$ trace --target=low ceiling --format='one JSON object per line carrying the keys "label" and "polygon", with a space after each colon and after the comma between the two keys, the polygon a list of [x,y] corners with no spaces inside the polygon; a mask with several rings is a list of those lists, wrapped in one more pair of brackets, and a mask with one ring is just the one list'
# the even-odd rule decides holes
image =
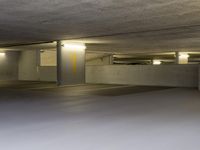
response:
{"label": "low ceiling", "polygon": [[16,50],[40,48],[51,48],[55,47],[55,43],[51,43],[31,46],[11,47],[9,46],[34,43],[47,42],[58,40],[66,40],[74,42],[83,42],[87,44],[87,50],[90,51],[129,53],[159,52],[182,51],[200,51],[200,0],[51,0],[17,0],[11,1],[5,0],[1,0],[0,3],[1,8],[0,13],[0,47],[4,50]]}

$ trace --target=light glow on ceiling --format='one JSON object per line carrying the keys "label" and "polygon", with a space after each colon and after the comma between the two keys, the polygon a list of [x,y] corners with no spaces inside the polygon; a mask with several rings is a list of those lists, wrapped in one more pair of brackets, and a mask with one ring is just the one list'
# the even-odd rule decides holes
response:
{"label": "light glow on ceiling", "polygon": [[85,50],[86,48],[85,44],[79,43],[66,43],[62,45],[64,46],[63,47],[67,49],[76,50]]}
{"label": "light glow on ceiling", "polygon": [[179,57],[184,59],[185,57],[185,59],[189,58],[189,55],[186,53],[180,53]]}
{"label": "light glow on ceiling", "polygon": [[0,52],[0,57],[4,57],[5,55],[5,53],[4,52]]}

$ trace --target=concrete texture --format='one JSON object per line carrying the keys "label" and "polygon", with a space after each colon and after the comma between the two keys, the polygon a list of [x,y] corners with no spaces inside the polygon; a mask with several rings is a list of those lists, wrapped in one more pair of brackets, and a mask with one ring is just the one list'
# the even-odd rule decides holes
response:
{"label": "concrete texture", "polygon": [[[88,50],[109,51],[135,51],[139,52],[146,51],[158,51],[165,50],[169,51],[174,50],[199,50],[200,46],[200,33],[199,29],[200,21],[200,4],[199,0],[122,0],[103,0],[99,1],[95,0],[56,0],[52,1],[46,0],[14,0],[16,1],[1,0],[0,4],[2,8],[0,11],[1,32],[0,37],[0,42],[1,46],[17,43],[25,43],[56,40],[61,39],[73,39],[80,38],[79,41],[86,41],[88,43]],[[86,40],[84,37],[92,37]]]}
{"label": "concrete texture", "polygon": [[6,52],[5,56],[0,56],[0,80],[18,80],[18,66],[19,52]]}
{"label": "concrete texture", "polygon": [[[199,142],[200,134],[199,126],[200,122],[199,116],[200,102],[200,94],[197,90],[184,88],[164,89],[151,90],[151,89],[138,93],[133,89],[121,86],[103,85],[92,85],[76,86],[57,88],[46,88],[50,86],[38,86],[38,89],[30,89],[31,85],[23,82],[20,88],[15,88],[5,86],[0,88],[0,141],[1,149],[6,150],[42,150],[46,149],[51,150],[64,150],[68,149],[73,150],[127,150],[131,149],[146,150],[186,150],[190,149],[195,150],[199,150],[200,144]],[[105,95],[105,93],[111,93],[114,91],[119,94],[115,96]],[[122,92],[124,88],[130,92],[125,94]],[[34,83],[31,87],[36,87]],[[13,86],[18,87],[18,85]],[[40,89],[42,87],[45,89]]]}
{"label": "concrete texture", "polygon": [[116,84],[120,84],[141,85],[145,85],[164,86],[185,87],[198,87],[199,80],[198,75],[199,69],[199,65],[159,65],[161,66],[145,65],[106,65],[104,66],[87,66],[86,69],[86,83],[95,83]]}
{"label": "concrete texture", "polygon": [[27,51],[22,51],[19,58],[19,80],[24,80],[35,81],[39,81],[39,66],[40,62],[39,51],[37,50],[25,50]]}

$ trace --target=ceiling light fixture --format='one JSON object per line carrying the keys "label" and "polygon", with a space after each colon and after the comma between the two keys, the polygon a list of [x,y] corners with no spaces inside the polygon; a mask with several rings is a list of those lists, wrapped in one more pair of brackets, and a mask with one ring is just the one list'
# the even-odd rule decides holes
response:
{"label": "ceiling light fixture", "polygon": [[0,56],[2,57],[6,55],[5,54],[4,52],[0,52]]}
{"label": "ceiling light fixture", "polygon": [[186,53],[180,53],[179,57],[182,58],[187,58],[185,59],[189,58],[189,55]]}
{"label": "ceiling light fixture", "polygon": [[75,43],[77,44],[73,43],[75,44],[66,43],[62,45],[64,46],[63,47],[67,49],[78,50],[85,50],[86,48],[85,44],[83,44],[77,43],[79,44]]}
{"label": "ceiling light fixture", "polygon": [[153,65],[160,65],[161,63],[161,61],[159,60],[153,60]]}

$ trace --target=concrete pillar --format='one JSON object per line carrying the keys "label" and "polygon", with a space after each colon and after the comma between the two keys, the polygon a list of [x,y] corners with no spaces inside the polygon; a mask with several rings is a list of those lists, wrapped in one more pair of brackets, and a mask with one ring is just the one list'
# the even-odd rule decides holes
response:
{"label": "concrete pillar", "polygon": [[175,64],[179,64],[180,60],[179,59],[180,52],[176,51],[178,52],[175,52]]}
{"label": "concrete pillar", "polygon": [[113,65],[113,59],[114,61],[113,55],[110,55],[110,59],[109,64],[112,65]]}
{"label": "concrete pillar", "polygon": [[[84,84],[85,82],[85,49],[78,45],[78,46],[74,44],[75,45],[70,45],[68,44],[64,45],[62,41],[57,41],[57,81],[58,85],[69,85],[80,84]],[[67,45],[69,46],[66,46]]]}
{"label": "concrete pillar", "polygon": [[198,78],[198,88],[200,92],[200,65],[199,65]]}
{"label": "concrete pillar", "polygon": [[61,72],[62,68],[61,62],[62,64],[61,56],[62,46],[62,42],[61,41],[57,41],[57,85],[62,85],[62,76],[61,78],[62,70]]}

